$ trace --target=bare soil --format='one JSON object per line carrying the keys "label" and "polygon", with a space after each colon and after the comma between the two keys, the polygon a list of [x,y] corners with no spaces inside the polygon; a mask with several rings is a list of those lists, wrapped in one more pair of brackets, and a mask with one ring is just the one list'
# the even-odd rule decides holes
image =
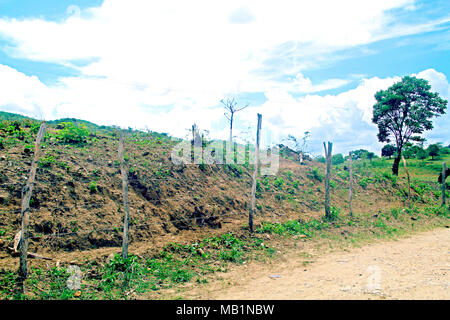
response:
{"label": "bare soil", "polygon": [[246,265],[237,267],[219,280],[187,289],[181,294],[184,299],[267,299],[271,300],[286,299],[426,299],[450,299],[450,229],[445,228],[421,233],[395,241],[384,241],[366,245],[360,248],[345,249],[346,251],[333,252],[317,256],[317,252],[306,242],[304,247],[284,255],[282,259],[275,260],[270,263],[254,261]]}

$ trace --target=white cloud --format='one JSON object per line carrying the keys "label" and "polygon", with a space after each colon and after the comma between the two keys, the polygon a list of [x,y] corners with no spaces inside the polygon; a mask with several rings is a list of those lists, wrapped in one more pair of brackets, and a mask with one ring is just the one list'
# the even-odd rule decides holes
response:
{"label": "white cloud", "polygon": [[0,86],[1,90],[0,99],[0,105],[3,110],[29,115],[40,118],[48,117],[56,106],[57,102],[54,92],[45,85],[35,76],[28,76],[8,66],[2,65],[0,63]]}
{"label": "white cloud", "polygon": [[[109,81],[108,79],[66,78],[54,86],[47,86],[34,77],[27,76],[7,66],[0,65],[0,85],[3,89],[0,98],[0,105],[3,110],[31,115],[47,119],[66,117],[75,117],[92,121],[99,124],[116,124],[125,127],[149,128],[154,131],[166,132],[179,137],[185,136],[187,128],[195,122],[203,129],[209,130],[211,137],[226,138],[228,133],[225,125],[221,107],[207,107],[195,104],[167,106],[165,109],[143,105],[149,92]],[[240,112],[236,119],[235,135],[243,134],[246,140],[252,137],[257,113],[263,114],[263,130],[270,131],[275,138],[290,135],[300,136],[306,131],[312,131],[313,150],[320,153],[321,141],[335,141],[335,152],[341,152],[363,146],[372,151],[378,151],[381,145],[376,140],[376,126],[371,123],[372,108],[375,103],[374,94],[379,90],[388,88],[401,77],[384,78],[373,77],[362,80],[356,88],[334,95],[325,95],[309,94],[303,97],[296,98],[282,88],[269,89],[265,93],[267,101],[259,106],[252,106]],[[450,85],[445,76],[432,68],[421,72],[416,75],[430,81],[432,88],[442,96],[448,94]],[[436,129],[425,135],[432,143],[449,137],[448,125],[450,118],[446,115],[434,121]],[[249,133],[245,133],[248,127],[252,128]],[[159,98],[164,103],[162,94]]]}
{"label": "white cloud", "polygon": [[[47,119],[59,117],[77,117],[103,124],[116,124],[124,126],[145,127],[183,137],[185,129],[195,122],[205,129],[226,135],[226,130],[218,129],[223,113],[218,105],[221,98],[228,94],[264,92],[268,101],[259,107],[249,107],[238,116],[242,127],[253,126],[256,112],[264,113],[264,122],[269,127],[281,127],[284,133],[300,134],[309,129],[327,126],[340,135],[348,132],[356,137],[352,122],[359,116],[369,126],[375,91],[391,85],[397,78],[380,79],[376,78],[364,79],[357,88],[335,95],[318,96],[313,93],[340,87],[349,83],[347,79],[329,79],[315,84],[303,74],[310,61],[301,62],[303,57],[313,58],[316,63],[321,63],[335,51],[365,44],[381,39],[433,29],[438,22],[411,26],[397,24],[390,10],[403,7],[413,11],[414,0],[376,1],[264,1],[182,1],[106,0],[100,7],[79,11],[71,7],[68,18],[57,22],[39,18],[21,19],[0,18],[0,37],[10,43],[3,48],[8,54],[19,58],[58,63],[78,69],[82,76],[62,78],[47,87],[35,77],[29,77],[7,66],[0,66],[0,107],[5,110],[34,114],[39,113]],[[445,76],[435,71],[425,70],[421,74],[429,79],[436,90],[445,90]],[[292,92],[308,94],[300,98],[293,98]],[[90,61],[82,66],[75,65],[77,60]]]}
{"label": "white cloud", "polygon": [[[58,22],[39,19],[0,19],[0,35],[9,40],[8,53],[16,57],[71,65],[72,60],[98,58],[93,62],[78,68],[84,76],[97,76],[130,86],[137,84],[146,89],[145,104],[152,105],[167,104],[214,105],[226,94],[232,92],[261,92],[282,86],[293,86],[288,80],[274,80],[273,74],[268,75],[264,70],[269,66],[281,72],[281,76],[298,74],[305,67],[292,59],[288,52],[279,55],[276,48],[287,43],[294,43],[293,54],[296,61],[303,56],[312,56],[320,60],[321,55],[341,49],[368,43],[381,36],[388,37],[391,32],[407,32],[398,31],[389,10],[412,4],[413,0],[378,1],[366,2],[357,0],[339,1],[236,1],[214,1],[204,0],[192,2],[182,1],[106,0],[100,7],[77,11],[66,19]],[[344,85],[346,80],[332,79],[315,86],[301,81],[309,79],[300,78],[299,90],[303,92],[315,92]],[[273,58],[281,59],[288,69],[270,63]]]}
{"label": "white cloud", "polygon": [[415,76],[419,78],[422,78],[428,81],[431,86],[431,91],[439,93],[441,97],[446,98],[444,99],[450,100],[450,86],[446,76],[444,74],[433,69],[427,69],[425,70],[420,72],[416,75]]}

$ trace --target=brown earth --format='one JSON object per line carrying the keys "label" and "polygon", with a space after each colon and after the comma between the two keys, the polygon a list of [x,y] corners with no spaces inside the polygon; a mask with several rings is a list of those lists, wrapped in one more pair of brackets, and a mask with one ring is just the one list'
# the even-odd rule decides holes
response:
{"label": "brown earth", "polygon": [[[171,151],[176,142],[164,135],[133,133],[127,140],[125,147],[128,159],[130,190],[130,230],[131,243],[148,248],[153,243],[160,243],[166,240],[181,242],[213,232],[223,232],[232,228],[238,229],[245,223],[249,208],[252,167],[220,165],[206,166],[173,164],[170,158]],[[69,253],[83,251],[110,251],[121,245],[122,239],[121,233],[123,217],[120,170],[117,161],[117,136],[99,131],[90,133],[92,140],[84,146],[61,145],[50,138],[44,142],[41,158],[53,156],[55,162],[48,167],[40,167],[37,172],[36,183],[31,203],[30,224],[30,251],[48,255],[59,251]],[[269,189],[262,188],[257,199],[257,215],[259,219],[280,220],[291,218],[307,219],[318,214],[322,210],[323,198],[323,184],[311,175],[314,168],[324,173],[323,164],[307,160],[304,166],[290,160],[281,159],[278,175],[267,177]],[[0,238],[4,244],[4,254],[0,251],[0,264],[5,264],[1,258],[7,258],[6,246],[11,246],[14,235],[20,228],[19,212],[20,208],[21,190],[27,177],[32,157],[32,153],[20,143],[2,151],[0,159],[0,228],[4,234]],[[369,185],[365,191],[355,182],[354,210],[377,210],[382,203],[391,206],[399,205],[399,198],[387,181],[376,186]],[[332,177],[335,184],[332,194],[332,204],[346,210],[348,196],[347,183],[335,169]],[[92,181],[97,182],[97,192],[91,192],[89,186]],[[273,183],[278,177],[283,179],[283,185],[277,188]],[[298,182],[297,188],[292,187]]]}
{"label": "brown earth", "polygon": [[[271,263],[252,262],[247,265],[237,267],[220,279],[207,284],[185,289],[181,296],[186,299],[268,299],[272,300],[285,299],[450,299],[450,229],[446,228],[421,233],[396,241],[378,242],[358,248],[325,254],[312,258],[318,253],[308,243],[296,250]],[[312,253],[304,255],[305,250]]]}

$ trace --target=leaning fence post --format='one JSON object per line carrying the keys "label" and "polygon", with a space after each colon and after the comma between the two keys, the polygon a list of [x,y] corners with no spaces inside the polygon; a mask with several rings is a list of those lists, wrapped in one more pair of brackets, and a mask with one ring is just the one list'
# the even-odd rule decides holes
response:
{"label": "leaning fence post", "polygon": [[124,134],[121,130],[120,136],[118,153],[119,157],[121,173],[123,197],[124,213],[123,239],[122,250],[122,256],[125,260],[128,256],[128,246],[129,224],[129,209],[128,186],[128,173],[126,169],[124,157]]}
{"label": "leaning fence post", "polygon": [[447,163],[443,162],[442,171],[442,206],[444,206],[445,208],[446,202],[446,184],[445,180],[446,176],[446,164]]}
{"label": "leaning fence post", "polygon": [[22,196],[21,219],[22,219],[21,226],[21,233],[19,245],[20,247],[20,265],[19,274],[22,280],[22,292],[23,290],[23,282],[27,276],[27,261],[28,239],[29,210],[29,205],[32,194],[35,178],[37,167],[37,162],[39,158],[41,146],[41,141],[45,133],[46,127],[45,121],[41,125],[37,136],[34,150],[34,154],[28,179],[26,184],[22,190]]}
{"label": "leaning fence post", "polygon": [[351,218],[353,215],[352,207],[353,189],[353,179],[352,160],[352,155],[350,151],[349,154],[349,214]]}
{"label": "leaning fence post", "polygon": [[251,208],[249,212],[249,228],[251,233],[253,233],[253,215],[255,211],[255,206],[256,180],[258,171],[259,159],[260,132],[261,128],[262,115],[258,113],[257,116],[257,132],[256,143],[255,158],[255,162],[253,176],[252,190],[251,197]]}
{"label": "leaning fence post", "polygon": [[408,187],[408,205],[409,209],[411,209],[411,205],[410,190],[410,177],[406,162],[406,161],[403,155],[402,158],[402,159],[404,166],[407,177]]}
{"label": "leaning fence post", "polygon": [[325,215],[328,219],[329,218],[331,217],[330,212],[330,201],[329,190],[330,182],[331,164],[332,144],[331,142],[328,142],[328,149],[324,141],[324,145],[326,160],[326,166],[325,187]]}

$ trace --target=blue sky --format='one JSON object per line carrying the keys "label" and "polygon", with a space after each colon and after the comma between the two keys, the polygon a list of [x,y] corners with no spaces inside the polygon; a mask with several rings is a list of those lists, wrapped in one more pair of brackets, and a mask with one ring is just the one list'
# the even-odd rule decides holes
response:
{"label": "blue sky", "polygon": [[[220,102],[223,97],[236,96],[240,102],[251,106],[236,115],[235,134],[238,140],[252,139],[256,113],[263,113],[263,128],[281,139],[290,134],[300,137],[304,131],[311,131],[310,152],[320,154],[323,140],[335,141],[335,152],[347,152],[352,149],[364,148],[379,153],[382,145],[376,139],[376,126],[370,122],[374,92],[388,87],[405,75],[413,74],[429,80],[433,90],[450,101],[450,2],[401,0],[389,1],[331,1],[299,2],[279,1],[276,5],[262,1],[168,1],[161,3],[138,0],[75,1],[55,0],[0,0],[0,85],[3,89],[0,95],[0,110],[20,113],[45,119],[64,117],[77,117],[98,123],[145,128],[182,137],[194,122],[209,132],[211,137],[227,137],[227,125]],[[425,134],[428,141],[450,143],[449,115],[435,120],[435,129]]]}

